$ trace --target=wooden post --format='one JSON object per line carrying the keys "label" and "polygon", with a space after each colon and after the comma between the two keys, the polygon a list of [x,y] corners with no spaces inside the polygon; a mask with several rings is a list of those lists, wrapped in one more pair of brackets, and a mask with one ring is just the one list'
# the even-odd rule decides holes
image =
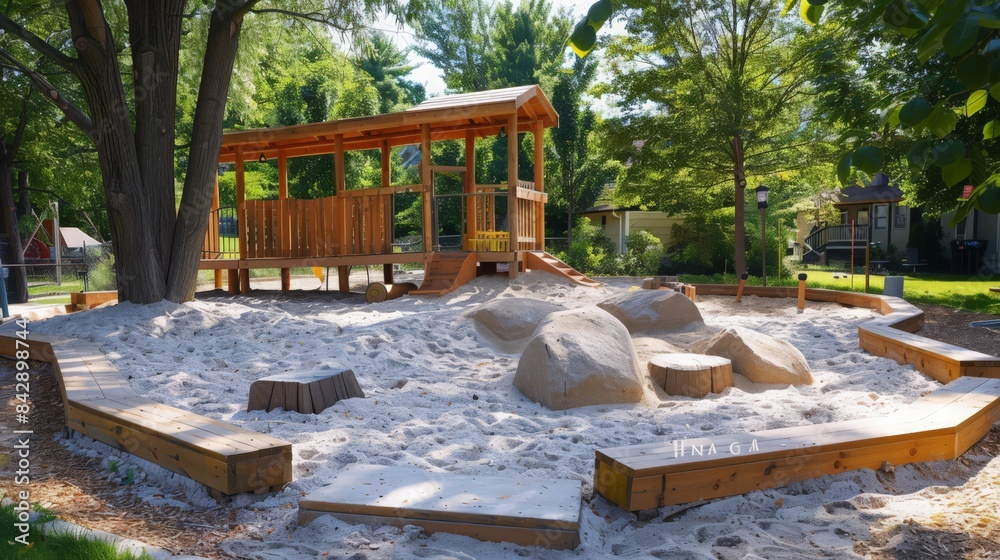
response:
{"label": "wooden post", "polygon": [[[247,245],[247,229],[249,226],[245,206],[245,174],[243,152],[242,147],[238,146],[236,150],[236,157],[235,168],[237,213],[239,253],[239,260],[246,259],[248,254]],[[238,276],[240,284],[240,293],[248,293],[250,289],[249,280],[249,273],[248,269],[242,269]]]}
{"label": "wooden post", "polygon": [[807,274],[801,272],[798,276],[798,304],[797,313],[804,313],[806,290],[806,286]]}
{"label": "wooden post", "polygon": [[232,268],[227,270],[228,282],[228,293],[231,295],[235,295],[239,294],[240,290],[240,281],[239,279],[240,273],[239,269]]}
{"label": "wooden post", "polygon": [[383,264],[383,274],[384,284],[390,285],[394,283],[394,272],[393,267],[394,265],[390,263]]}
{"label": "wooden post", "polygon": [[[532,124],[532,128],[534,140],[534,176],[535,190],[539,192],[544,192],[544,129],[542,123],[539,121]],[[545,242],[544,203],[540,201],[535,203],[536,207],[535,214],[535,236],[536,240],[535,245],[536,250],[545,251]]]}
{"label": "wooden post", "polygon": [[466,195],[465,200],[465,211],[466,227],[463,245],[466,250],[476,250],[475,240],[478,236],[478,229],[476,207],[477,209],[477,199],[475,195],[475,132],[467,129],[465,139],[465,171],[463,191]]}
{"label": "wooden post", "polygon": [[518,258],[518,237],[519,233],[518,222],[518,201],[517,197],[518,179],[518,116],[516,110],[508,118],[507,124],[508,146],[508,176],[507,180],[508,188],[508,211],[507,216],[510,248],[514,253],[514,259],[510,266],[509,275],[510,280],[517,278],[519,265]]}
{"label": "wooden post", "polygon": [[[210,215],[215,222],[209,224],[208,229],[209,235],[213,237],[213,242],[211,246],[217,245],[221,243],[219,236],[219,217],[218,212],[220,205],[219,180],[217,171],[214,175],[214,184],[211,211]],[[222,269],[214,269],[214,285],[215,289],[223,289]]]}
{"label": "wooden post", "polygon": [[350,275],[351,267],[350,265],[345,265],[343,266],[337,266],[339,281],[339,291],[346,293],[350,293],[350,283],[349,279]]}
{"label": "wooden post", "polygon": [[423,238],[424,252],[432,252],[432,231],[435,226],[432,222],[433,191],[431,169],[431,152],[430,125],[426,123],[421,125],[421,160],[420,164],[421,182],[424,191],[422,200],[423,204]]}
{"label": "wooden post", "polygon": [[[384,248],[384,252],[391,253],[393,249],[394,237],[393,194],[387,194],[382,199],[384,206],[383,238],[385,241]],[[381,187],[388,189],[391,185],[391,148],[388,141],[384,141],[381,150]]]}
{"label": "wooden post", "polygon": [[740,277],[736,298],[736,302],[740,304],[742,297],[745,284],[748,278],[748,273],[743,273]]}
{"label": "wooden post", "polygon": [[347,200],[343,194],[346,189],[346,172],[345,157],[342,134],[336,134],[335,139],[335,195],[337,199],[335,206],[338,210],[334,221],[335,233],[335,243],[338,248],[337,254],[341,255],[348,254],[349,237],[348,230],[350,218],[349,213],[346,208]]}
{"label": "wooden post", "polygon": [[[284,152],[280,151],[278,157],[278,175],[279,199],[288,199],[287,167],[287,158]],[[278,221],[279,227],[277,228],[278,240],[276,247],[280,253],[284,246],[283,239],[290,234],[284,228],[285,220],[281,210],[286,206],[279,204],[278,209]],[[281,278],[281,288],[284,292],[290,290],[290,268],[282,268],[280,272]],[[282,253],[281,257],[286,257],[290,256]]]}

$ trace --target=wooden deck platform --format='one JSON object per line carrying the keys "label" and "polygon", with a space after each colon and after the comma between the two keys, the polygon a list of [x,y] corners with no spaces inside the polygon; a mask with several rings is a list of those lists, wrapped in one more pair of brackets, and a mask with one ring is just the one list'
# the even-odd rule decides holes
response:
{"label": "wooden deck platform", "polygon": [[23,341],[9,329],[0,334],[0,354],[12,356],[27,346],[31,359],[52,363],[64,402],[67,427],[112,446],[189,477],[209,487],[214,493],[235,494],[250,491],[261,493],[278,489],[291,480],[291,444],[272,437],[159,403],[140,396],[131,388],[126,377],[91,343],[79,339],[54,337],[33,334]]}
{"label": "wooden deck platform", "polygon": [[792,482],[863,468],[877,469],[886,462],[896,465],[925,461],[955,459],[985,435],[1000,418],[1000,380],[963,377],[912,403],[908,407],[886,418],[855,420],[714,437],[646,444],[600,450],[596,452],[594,484],[598,493],[629,512],[783,486]]}
{"label": "wooden deck platform", "polygon": [[491,478],[429,472],[414,468],[353,464],[336,473],[329,485],[312,492],[299,501],[299,523],[304,525],[322,515],[330,515],[351,523],[398,526],[413,525],[422,527],[427,533],[446,532],[494,542],[509,542],[525,546],[538,546],[557,549],[574,549],[579,543],[579,529],[581,513],[581,483],[577,481],[528,478],[512,479]]}

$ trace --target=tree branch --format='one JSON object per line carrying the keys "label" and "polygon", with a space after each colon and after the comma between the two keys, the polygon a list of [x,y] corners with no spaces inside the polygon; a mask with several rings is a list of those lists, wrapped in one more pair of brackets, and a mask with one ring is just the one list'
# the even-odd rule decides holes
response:
{"label": "tree branch", "polygon": [[0,29],[1,29],[27,44],[40,54],[49,59],[61,67],[69,71],[75,75],[78,70],[76,60],[64,54],[60,51],[9,18],[4,14],[0,14]]}
{"label": "tree branch", "polygon": [[0,57],[8,60],[24,75],[29,78],[34,86],[48,99],[54,104],[95,143],[98,135],[91,119],[88,115],[64,98],[60,92],[41,74],[27,67],[4,49],[0,48]]}

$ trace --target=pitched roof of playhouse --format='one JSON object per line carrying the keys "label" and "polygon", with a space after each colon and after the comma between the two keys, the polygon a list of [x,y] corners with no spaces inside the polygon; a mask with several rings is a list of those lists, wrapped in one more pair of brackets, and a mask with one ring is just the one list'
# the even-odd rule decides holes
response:
{"label": "pitched roof of playhouse", "polygon": [[518,115],[518,132],[530,131],[532,124],[540,122],[544,128],[558,125],[558,114],[538,85],[528,85],[495,90],[435,97],[404,111],[379,115],[265,129],[228,132],[223,135],[220,163],[235,162],[237,149],[248,152],[246,159],[255,160],[261,152],[268,158],[276,158],[280,149],[288,157],[335,153],[335,138],[341,134],[345,150],[373,149],[381,147],[386,142],[391,146],[419,143],[422,125],[429,124],[432,140],[464,139],[467,130],[473,130],[481,137],[496,135],[499,129],[506,125],[507,117],[516,111]]}
{"label": "pitched roof of playhouse", "polygon": [[903,191],[896,185],[890,185],[888,177],[882,173],[878,173],[864,186],[852,185],[844,188],[837,193],[836,205],[901,202],[904,198]]}

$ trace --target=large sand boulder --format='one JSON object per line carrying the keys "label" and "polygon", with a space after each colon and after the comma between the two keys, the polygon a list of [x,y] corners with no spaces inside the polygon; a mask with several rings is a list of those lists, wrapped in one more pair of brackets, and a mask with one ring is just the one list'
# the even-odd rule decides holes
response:
{"label": "large sand boulder", "polygon": [[769,384],[786,384],[799,385],[812,383],[810,368],[801,352],[788,342],[742,327],[729,327],[707,339],[696,343],[690,348],[692,352],[723,357],[731,360],[734,372],[741,374],[756,383]]}
{"label": "large sand boulder", "polygon": [[703,319],[696,305],[682,294],[669,290],[636,290],[624,292],[597,305],[611,314],[622,322],[630,333],[650,331],[675,331],[703,327]]}
{"label": "large sand boulder", "polygon": [[641,373],[638,359],[627,329],[615,317],[597,307],[587,307],[550,314],[543,320],[528,343],[520,359],[513,384],[530,399],[554,410],[560,410],[590,405],[636,403],[643,400],[645,383]]}
{"label": "large sand boulder", "polygon": [[471,316],[480,328],[484,329],[502,341],[513,341],[529,338],[545,317],[554,312],[566,310],[562,306],[544,301],[527,298],[505,298],[491,301],[479,307]]}

